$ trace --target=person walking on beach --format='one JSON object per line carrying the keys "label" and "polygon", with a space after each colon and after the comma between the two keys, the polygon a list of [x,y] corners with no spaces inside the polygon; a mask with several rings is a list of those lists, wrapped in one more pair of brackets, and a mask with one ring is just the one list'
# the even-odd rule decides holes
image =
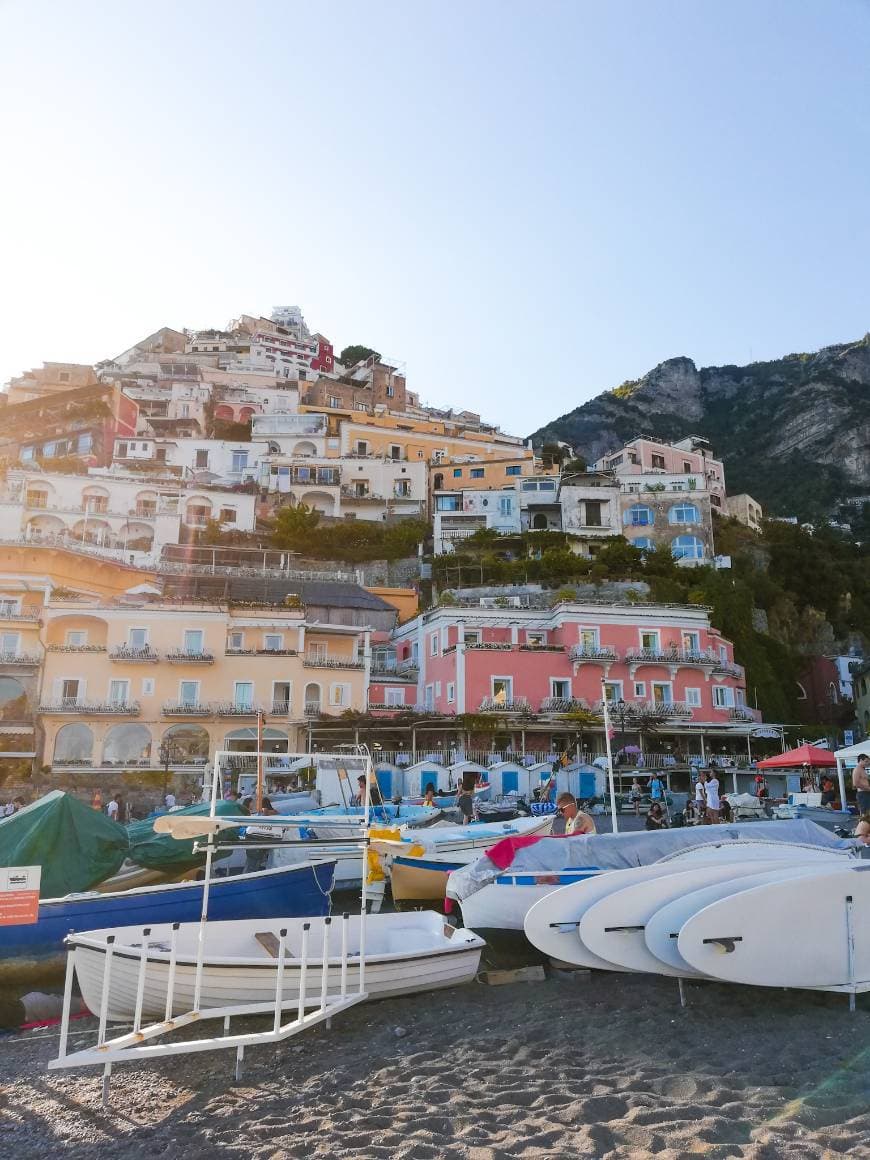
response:
{"label": "person walking on beach", "polygon": [[856,791],[858,810],[861,815],[870,812],[870,778],[867,767],[870,759],[866,754],[860,753],[852,777],[853,786]]}
{"label": "person walking on beach", "polygon": [[119,803],[115,795],[112,795],[111,799],[106,807],[106,812],[109,818],[113,821],[118,821],[119,807]]}
{"label": "person walking on beach", "polygon": [[565,836],[597,833],[595,823],[590,815],[580,810],[575,797],[569,793],[562,793],[557,800],[557,811],[565,820]]}
{"label": "person walking on beach", "polygon": [[707,820],[709,824],[715,824],[719,822],[720,807],[719,786],[719,782],[714,769],[705,784],[705,788],[707,809]]}
{"label": "person walking on beach", "polygon": [[650,795],[653,803],[657,803],[662,804],[664,800],[664,784],[658,774],[654,774],[649,783]]}
{"label": "person walking on beach", "polygon": [[164,800],[165,808],[169,811],[174,809],[176,805],[176,798],[172,791],[168,791],[165,795]]}
{"label": "person walking on beach", "polygon": [[702,822],[706,816],[706,792],[705,787],[707,775],[703,772],[699,772],[695,786],[694,803],[696,818],[698,823]]}
{"label": "person walking on beach", "polygon": [[642,796],[642,788],[636,776],[633,780],[629,793],[629,801],[634,807],[635,816],[639,816],[639,807]]}

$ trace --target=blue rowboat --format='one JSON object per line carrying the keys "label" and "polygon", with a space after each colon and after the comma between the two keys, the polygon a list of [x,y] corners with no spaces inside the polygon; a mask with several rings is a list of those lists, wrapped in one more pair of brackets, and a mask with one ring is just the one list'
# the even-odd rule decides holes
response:
{"label": "blue rowboat", "polygon": [[[203,890],[203,882],[184,882],[132,889],[115,893],[91,892],[40,901],[38,922],[0,928],[0,983],[26,973],[27,968],[48,966],[52,959],[63,960],[63,940],[70,932],[119,926],[146,926],[166,923],[199,921]],[[210,920],[322,916],[329,915],[336,862],[324,860],[211,880],[207,915]]]}

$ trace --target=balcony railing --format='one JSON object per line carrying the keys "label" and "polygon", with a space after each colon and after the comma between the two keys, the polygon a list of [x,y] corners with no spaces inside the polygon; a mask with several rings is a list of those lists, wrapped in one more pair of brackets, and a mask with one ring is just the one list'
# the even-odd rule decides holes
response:
{"label": "balcony railing", "polygon": [[34,666],[40,664],[41,659],[37,654],[14,653],[0,653],[0,665]]}
{"label": "balcony railing", "polygon": [[481,703],[479,712],[495,712],[518,713],[526,714],[531,713],[531,705],[529,701],[523,698],[504,700],[497,698],[485,698]]}
{"label": "balcony railing", "polygon": [[477,642],[465,642],[465,650],[479,650],[508,651],[515,647],[517,647],[510,642],[501,641],[497,642],[489,642],[479,641]]}
{"label": "balcony railing", "polygon": [[233,702],[211,702],[212,711],[218,716],[235,717],[256,717],[262,710],[260,706],[251,704],[241,704]]}
{"label": "balcony railing", "polygon": [[304,667],[337,668],[364,669],[364,661],[355,657],[345,656],[322,656],[318,654],[305,654],[303,662]]}
{"label": "balcony railing", "polygon": [[718,659],[715,654],[709,651],[669,648],[667,649],[631,649],[626,651],[625,658],[626,662],[634,664],[643,663],[650,663],[692,665],[704,667],[712,667],[718,665]]}
{"label": "balcony railing", "polygon": [[591,711],[591,707],[587,701],[575,698],[548,697],[541,701],[540,710],[543,713],[565,713],[575,711]]}
{"label": "balcony railing", "polygon": [[65,653],[94,653],[107,652],[106,645],[88,644],[75,645],[71,644],[50,644],[46,646],[46,651],[50,652]]}
{"label": "balcony railing", "polygon": [[739,707],[734,707],[729,710],[729,720],[736,722],[761,722],[762,718],[761,711],[741,706]]}
{"label": "balcony railing", "polygon": [[321,715],[321,702],[306,701],[304,705],[304,714],[309,717]]}
{"label": "balcony railing", "polygon": [[17,610],[6,606],[0,607],[0,620],[20,620],[38,622],[41,614],[41,609],[36,606],[27,606]]}
{"label": "balcony railing", "polygon": [[745,677],[745,671],[743,666],[730,662],[723,662],[717,660],[714,667],[714,673],[741,680]]}
{"label": "balcony railing", "polygon": [[103,715],[110,715],[134,716],[140,714],[140,706],[138,702],[96,702],[80,700],[72,698],[65,698],[56,701],[44,702],[39,705],[39,713],[45,713]]}
{"label": "balcony railing", "polygon": [[369,712],[381,711],[404,712],[415,707],[411,705],[407,705],[403,703],[399,704],[394,704],[383,702],[369,702],[367,708]]}
{"label": "balcony railing", "polygon": [[270,713],[275,716],[280,716],[285,717],[289,716],[291,709],[291,702],[288,700],[273,700],[271,704]]}
{"label": "balcony railing", "polygon": [[569,648],[569,656],[572,661],[616,661],[618,657],[617,651],[611,647],[602,647],[594,648],[582,645],[576,645]]}
{"label": "balcony railing", "polygon": [[166,659],[169,663],[182,664],[213,664],[215,660],[214,654],[201,650],[171,650],[166,655]]}
{"label": "balcony railing", "polygon": [[176,702],[165,702],[162,707],[162,712],[164,716],[171,717],[181,716],[188,717],[210,717],[213,713],[212,707],[206,703]]}
{"label": "balcony railing", "polygon": [[128,646],[118,646],[110,650],[109,655],[111,660],[128,663],[156,663],[159,659],[159,654],[148,646],[139,648]]}

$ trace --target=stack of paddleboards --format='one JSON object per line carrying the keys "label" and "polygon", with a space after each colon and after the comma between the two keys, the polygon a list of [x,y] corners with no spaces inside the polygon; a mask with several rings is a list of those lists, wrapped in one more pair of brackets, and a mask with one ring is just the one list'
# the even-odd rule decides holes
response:
{"label": "stack of paddleboards", "polygon": [[525,935],[534,946],[560,963],[612,971],[646,972],[685,978],[702,978],[765,986],[857,992],[870,989],[870,863],[823,852],[769,848],[764,857],[743,862],[733,850],[699,850],[655,864],[610,872],[554,891],[530,907],[525,920]]}

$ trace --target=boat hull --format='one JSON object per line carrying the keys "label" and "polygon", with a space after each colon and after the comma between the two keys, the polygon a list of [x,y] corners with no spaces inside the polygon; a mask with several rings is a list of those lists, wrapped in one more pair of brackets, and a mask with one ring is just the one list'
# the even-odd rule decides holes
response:
{"label": "boat hull", "polygon": [[[97,893],[40,901],[38,923],[5,927],[0,945],[0,982],[4,977],[4,969],[9,964],[17,978],[25,962],[41,963],[50,958],[63,959],[63,941],[70,932],[131,925],[144,926],[199,920],[202,904],[203,882],[186,882],[106,894]],[[212,880],[209,895],[209,916],[214,919],[271,918],[277,915],[323,915],[328,913],[334,873],[334,863],[324,861],[316,865],[307,864]]]}
{"label": "boat hull", "polygon": [[444,901],[448,876],[463,863],[459,861],[451,862],[397,856],[392,859],[390,866],[390,882],[393,901]]}
{"label": "boat hull", "polygon": [[[396,937],[390,940],[392,948],[366,953],[365,990],[369,998],[383,998],[454,986],[471,981],[476,975],[484,942],[468,930],[415,939],[414,927],[401,927],[402,914],[368,917],[376,932],[379,920],[396,924]],[[226,955],[209,948],[221,943],[220,924],[207,925],[199,1011],[255,1003],[274,1004],[277,990],[277,960],[259,946],[252,948],[260,957]],[[107,1015],[110,1021],[127,1021],[134,1015],[140,971],[141,930],[123,931],[112,955]],[[89,932],[70,940],[75,947],[76,974],[84,1001],[92,1012],[100,1009],[106,959],[106,945],[101,932]],[[169,927],[152,930],[144,983],[143,1014],[147,1019],[165,1016],[169,970]],[[172,1011],[177,1016],[193,1009],[196,977],[196,956],[189,951],[177,954]],[[322,993],[323,977],[320,955],[323,928],[319,920],[312,920],[306,984],[306,1005],[318,1005]],[[298,940],[286,957],[282,986],[282,1007],[292,1009],[299,1003],[301,971]],[[341,922],[332,923],[327,966],[327,996],[335,997],[341,994],[340,940]],[[359,989],[359,964],[351,957],[347,964],[346,989],[348,994]],[[269,933],[277,934],[285,919],[259,924]],[[252,942],[256,924],[242,924],[250,929]],[[435,930],[429,919],[441,919],[433,914],[423,918]]]}

